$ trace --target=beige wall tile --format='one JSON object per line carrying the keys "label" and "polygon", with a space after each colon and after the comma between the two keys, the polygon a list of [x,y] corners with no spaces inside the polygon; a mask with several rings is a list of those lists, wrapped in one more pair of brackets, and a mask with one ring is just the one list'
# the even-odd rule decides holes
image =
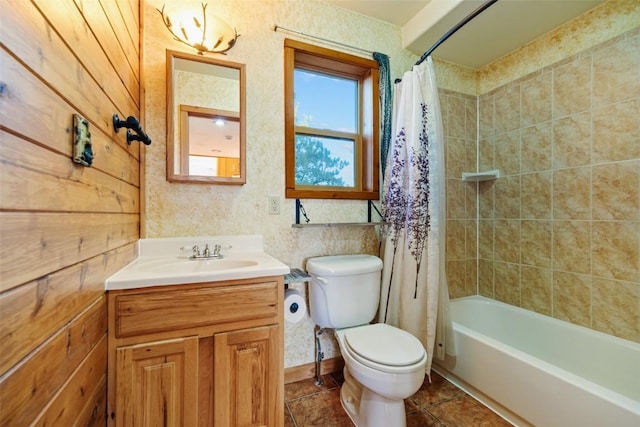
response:
{"label": "beige wall tile", "polygon": [[494,260],[512,263],[520,263],[520,220],[496,220],[494,234],[495,238],[494,243]]}
{"label": "beige wall tile", "polygon": [[590,205],[591,196],[590,193],[590,167],[577,168],[553,171],[553,215],[554,219],[590,219],[591,212]]}
{"label": "beige wall tile", "polygon": [[493,260],[494,258],[494,235],[495,221],[492,219],[488,220],[484,220],[480,219],[479,222],[479,241],[478,243],[479,247],[478,249],[480,259]]}
{"label": "beige wall tile", "polygon": [[640,4],[633,0],[615,0],[605,2],[599,6],[569,22],[510,53],[479,70],[478,86],[481,93],[485,93],[510,81],[552,65],[574,54],[596,46],[626,32],[632,33],[634,28],[637,28],[640,17]]}
{"label": "beige wall tile", "polygon": [[465,139],[465,161],[464,172],[477,172],[477,159],[478,145],[475,139]]}
{"label": "beige wall tile", "polygon": [[635,37],[631,39],[623,39],[605,49],[599,49],[593,55],[593,100],[594,106],[602,106],[636,97],[640,94],[640,37]]}
{"label": "beige wall tile", "polygon": [[516,306],[520,306],[520,265],[516,264],[500,262],[496,262],[494,275],[495,299]]}
{"label": "beige wall tile", "polygon": [[516,84],[514,85],[509,85],[495,92],[495,120],[494,125],[496,134],[507,132],[520,128],[520,86]]}
{"label": "beige wall tile", "polygon": [[489,137],[480,140],[478,147],[478,171],[482,172],[483,171],[495,169],[495,137]]}
{"label": "beige wall tile", "polygon": [[591,274],[591,259],[589,251],[591,236],[591,223],[587,221],[553,221],[552,247],[553,253],[552,257],[554,270],[559,270],[585,274]]}
{"label": "beige wall tile", "polygon": [[478,284],[479,294],[486,297],[491,298],[495,298],[494,283],[494,261],[490,260],[480,259],[478,261]]}
{"label": "beige wall tile", "polygon": [[591,276],[581,275],[555,271],[553,275],[553,317],[579,325],[591,328]]}
{"label": "beige wall tile", "polygon": [[464,182],[465,196],[465,219],[476,219],[478,215],[477,203],[478,191],[478,187],[477,183],[471,182]]}
{"label": "beige wall tile", "polygon": [[521,84],[521,108],[520,127],[524,128],[536,124],[548,121],[552,119],[551,100],[552,75],[549,71],[543,73],[539,73],[530,78],[525,79]]}
{"label": "beige wall tile", "polygon": [[[639,342],[640,282],[640,109],[640,29],[637,25],[640,7],[629,2],[607,1],[598,13],[588,14],[551,36],[478,72],[479,102],[478,171],[500,168],[503,176],[494,182],[480,183],[478,187],[479,218],[478,249],[478,292],[482,295],[515,302],[519,285],[520,305],[526,308]],[[506,263],[499,260],[516,260],[506,241],[515,238],[508,226],[512,221],[520,221],[520,261]],[[509,162],[517,157],[515,147],[507,143],[519,131],[519,169]],[[516,275],[510,266],[520,267],[518,286],[510,286]],[[542,60],[539,67],[530,63],[530,54]],[[569,46],[586,40],[584,47],[575,50]],[[626,25],[626,34],[614,29]]]}
{"label": "beige wall tile", "polygon": [[521,217],[524,219],[551,219],[552,185],[552,172],[541,172],[539,173],[525,174],[521,176]]}
{"label": "beige wall tile", "polygon": [[520,176],[517,175],[512,176],[502,177],[495,182],[495,218],[520,218]]}
{"label": "beige wall tile", "polygon": [[592,286],[593,314],[593,328],[599,331],[636,342],[640,342],[640,284],[636,283],[611,280],[594,277]]}
{"label": "beige wall tile", "polygon": [[455,138],[465,138],[466,134],[465,123],[465,101],[463,98],[455,96],[447,96],[447,126],[448,136]]}
{"label": "beige wall tile", "polygon": [[476,97],[466,97],[465,102],[465,139],[475,141],[477,138],[477,101]]}
{"label": "beige wall tile", "polygon": [[520,173],[520,133],[519,129],[514,131],[496,135],[494,146],[494,168],[499,169],[502,175],[511,175]]}
{"label": "beige wall tile", "polygon": [[542,221],[529,221],[523,220],[521,223],[521,260],[522,264],[539,267],[551,268],[552,264],[552,224],[550,220]]}
{"label": "beige wall tile", "polygon": [[591,114],[588,112],[584,112],[553,121],[553,169],[562,169],[570,167],[589,165],[591,162]]}
{"label": "beige wall tile", "polygon": [[458,179],[448,178],[446,186],[446,198],[447,208],[446,213],[448,219],[466,219],[466,204],[465,183]]}
{"label": "beige wall tile", "polygon": [[551,316],[552,312],[551,290],[552,288],[552,271],[548,269],[536,268],[522,265],[521,268],[521,303],[523,308],[534,311],[541,314]]}
{"label": "beige wall tile", "polygon": [[495,189],[496,181],[484,181],[478,183],[479,207],[479,212],[480,218],[494,218],[495,212]]}
{"label": "beige wall tile", "polygon": [[447,240],[446,244],[447,248],[447,261],[463,260],[465,256],[465,221],[461,220],[447,220]]}
{"label": "beige wall tile", "polygon": [[478,227],[477,224],[477,220],[465,220],[465,259],[477,259],[477,231]]}
{"label": "beige wall tile", "polygon": [[478,272],[477,265],[478,261],[475,259],[471,260],[465,260],[465,292],[466,296],[478,294]]}
{"label": "beige wall tile", "polygon": [[595,164],[600,163],[636,159],[640,158],[640,103],[640,93],[635,99],[595,109],[592,116],[593,136],[592,159]]}
{"label": "beige wall tile", "polygon": [[446,138],[449,134],[448,104],[449,91],[441,89],[439,89],[439,98],[441,114],[443,127],[443,133]]}
{"label": "beige wall tile", "polygon": [[615,163],[593,166],[592,171],[592,220],[607,220],[640,221],[640,160]]}
{"label": "beige wall tile", "polygon": [[526,173],[551,169],[552,165],[552,145],[551,122],[546,122],[522,129],[521,132],[521,172]]}
{"label": "beige wall tile", "polygon": [[560,118],[580,112],[588,110],[591,104],[591,56],[578,58],[571,62],[553,69],[553,115],[554,119]]}
{"label": "beige wall tile", "polygon": [[640,222],[616,222],[594,221],[592,225],[591,244],[592,264],[593,275],[605,278],[610,278],[640,283]]}
{"label": "beige wall tile", "polygon": [[447,282],[450,298],[457,298],[461,297],[466,296],[465,289],[465,261],[447,261],[446,265],[447,273]]}
{"label": "beige wall tile", "polygon": [[446,148],[447,152],[446,161],[446,178],[454,178],[461,179],[463,171],[465,173],[466,159],[466,154],[465,139],[449,137],[446,140],[447,147]]}
{"label": "beige wall tile", "polygon": [[491,95],[479,96],[479,112],[480,114],[478,123],[479,131],[479,136],[481,139],[493,136],[495,133],[494,119],[495,115],[495,96]]}

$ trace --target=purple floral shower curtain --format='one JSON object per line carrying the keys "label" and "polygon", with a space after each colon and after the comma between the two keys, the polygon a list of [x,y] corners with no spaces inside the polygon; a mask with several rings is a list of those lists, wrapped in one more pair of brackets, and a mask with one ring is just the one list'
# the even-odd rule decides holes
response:
{"label": "purple floral shower curtain", "polygon": [[382,212],[387,223],[382,253],[384,263],[379,314],[379,321],[394,325],[415,335],[423,344],[428,354],[427,370],[429,374],[433,356],[443,360],[446,354],[455,354],[452,326],[449,311],[449,302],[445,268],[445,250],[446,230],[445,209],[444,140],[437,88],[432,61],[431,57],[404,74],[401,82],[395,84],[392,123],[392,139],[387,158],[384,181]]}

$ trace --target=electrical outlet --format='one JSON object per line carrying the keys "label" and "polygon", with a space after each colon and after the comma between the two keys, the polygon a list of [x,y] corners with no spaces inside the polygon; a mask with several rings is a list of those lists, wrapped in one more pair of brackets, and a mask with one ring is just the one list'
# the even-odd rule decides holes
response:
{"label": "electrical outlet", "polygon": [[268,200],[268,211],[270,215],[279,215],[280,213],[280,198],[278,197],[269,197]]}

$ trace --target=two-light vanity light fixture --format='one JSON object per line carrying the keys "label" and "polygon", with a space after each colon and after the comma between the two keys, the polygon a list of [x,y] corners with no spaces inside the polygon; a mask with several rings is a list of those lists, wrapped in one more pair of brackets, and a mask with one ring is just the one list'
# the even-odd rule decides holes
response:
{"label": "two-light vanity light fixture", "polygon": [[184,7],[184,3],[179,2],[175,2],[174,6],[163,5],[162,9],[156,9],[161,15],[164,24],[176,41],[180,42],[197,50],[198,54],[211,53],[225,53],[234,46],[239,35],[235,29],[222,20],[211,13],[207,13],[207,3],[201,3],[201,13]]}

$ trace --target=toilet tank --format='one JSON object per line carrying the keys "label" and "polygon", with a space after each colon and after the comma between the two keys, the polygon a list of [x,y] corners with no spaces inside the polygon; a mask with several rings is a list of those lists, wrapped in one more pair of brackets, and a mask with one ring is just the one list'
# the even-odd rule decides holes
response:
{"label": "toilet tank", "polygon": [[342,328],[366,324],[373,320],[377,312],[379,302],[382,262],[379,258],[371,255],[341,255],[310,258],[306,266],[308,272],[312,277],[309,287],[310,314],[314,322],[321,327],[332,328]]}

